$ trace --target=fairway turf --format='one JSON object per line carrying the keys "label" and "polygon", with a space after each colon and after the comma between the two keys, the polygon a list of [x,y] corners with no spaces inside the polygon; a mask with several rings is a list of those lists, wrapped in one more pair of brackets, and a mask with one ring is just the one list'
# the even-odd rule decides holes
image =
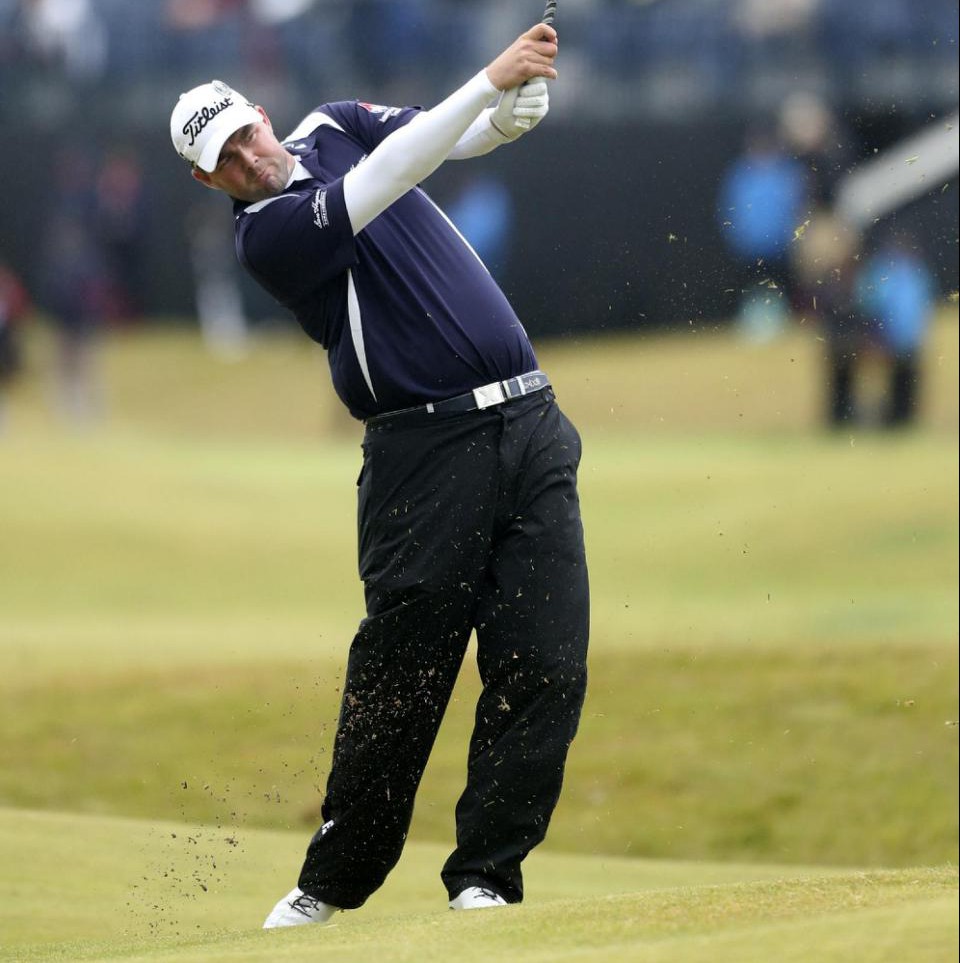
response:
{"label": "fairway turf", "polygon": [[[111,342],[105,357],[111,415],[87,433],[64,432],[45,409],[39,380],[18,387],[0,449],[0,795],[0,960],[473,960],[489,945],[516,961],[931,960],[955,958],[957,860],[957,342],[955,315],[942,322],[931,345],[925,419],[916,431],[885,435],[864,429],[829,436],[817,429],[816,341],[800,331],[773,345],[745,346],[722,334],[548,346],[540,356],[585,438],[582,490],[593,586],[592,683],[549,841],[529,859],[527,904],[492,921],[446,914],[436,872],[450,848],[478,680],[467,663],[422,785],[408,849],[397,872],[363,911],[322,932],[284,933],[270,943],[251,929],[290,885],[317,817],[346,653],[363,601],[355,569],[354,485],[360,432],[334,412],[319,355],[296,340],[269,339],[236,366],[213,363],[192,334],[151,332]],[[58,881],[71,897],[54,920],[44,910]]]}
{"label": "fairway turf", "polygon": [[[527,875],[531,895],[525,905],[486,913],[450,914],[437,875],[445,851],[429,844],[411,844],[385,887],[362,909],[336,918],[333,926],[259,932],[261,918],[277,896],[274,881],[298,848],[291,834],[243,829],[0,810],[0,843],[15,864],[30,867],[29,882],[0,876],[0,960],[28,963],[57,960],[167,961],[174,963],[244,960],[253,963],[313,960],[413,963],[507,959],[521,963],[573,960],[762,963],[772,959],[833,961],[859,960],[908,960],[912,963],[942,963],[956,947],[957,872],[955,867],[859,872],[793,867],[635,860],[542,853],[531,858]],[[56,889],[70,894],[53,914],[50,893]],[[42,928],[32,923],[37,914],[47,913]]]}

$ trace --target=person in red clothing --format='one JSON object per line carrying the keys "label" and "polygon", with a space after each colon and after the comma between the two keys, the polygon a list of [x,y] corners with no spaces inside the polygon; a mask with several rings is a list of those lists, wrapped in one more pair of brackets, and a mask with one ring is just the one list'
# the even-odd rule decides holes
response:
{"label": "person in red clothing", "polygon": [[12,269],[0,261],[0,429],[2,429],[5,415],[4,395],[6,386],[18,375],[22,367],[19,326],[28,309],[29,300],[25,286]]}

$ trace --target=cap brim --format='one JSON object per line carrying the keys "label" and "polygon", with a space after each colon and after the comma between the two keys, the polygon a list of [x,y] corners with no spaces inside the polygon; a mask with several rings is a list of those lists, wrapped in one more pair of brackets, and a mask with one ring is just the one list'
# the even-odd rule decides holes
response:
{"label": "cap brim", "polygon": [[204,146],[196,162],[196,166],[207,173],[213,172],[216,168],[223,145],[237,130],[249,124],[262,122],[263,116],[251,105],[245,103],[235,105],[217,116],[209,125]]}

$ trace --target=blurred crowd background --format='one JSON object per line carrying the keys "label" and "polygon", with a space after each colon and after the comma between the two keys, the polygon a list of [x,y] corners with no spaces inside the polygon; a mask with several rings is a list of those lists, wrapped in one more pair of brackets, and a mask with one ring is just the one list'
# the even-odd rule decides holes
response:
{"label": "blurred crowd background", "polygon": [[[395,101],[442,92],[537,17],[540,4],[501,0],[143,0],[0,0],[0,66],[5,94],[28,95],[35,123],[54,122],[65,103],[94,96],[124,116],[164,116],[162,95],[199,75],[229,73],[239,83],[266,84],[283,101],[311,103],[321,94],[371,89]],[[579,106],[604,117],[633,117],[639,114],[689,115],[716,109],[750,112],[772,106],[803,77],[836,104],[859,105],[895,98],[901,109],[956,101],[957,5],[953,0],[599,0],[564,0],[560,14],[565,82],[557,97],[566,111]]]}
{"label": "blurred crowd background", "polygon": [[[480,162],[445,165],[427,185],[493,269],[535,337],[731,324],[753,339],[772,338],[796,317],[815,317],[823,327],[829,376],[826,420],[839,424],[857,416],[852,395],[855,361],[868,344],[890,356],[891,396],[883,421],[902,424],[912,419],[923,337],[933,311],[957,291],[957,0],[562,0],[560,81],[553,86],[549,123],[533,136]],[[168,115],[180,91],[219,76],[265,107],[281,131],[322,101],[348,99],[430,106],[483,65],[540,14],[540,3],[497,0],[0,0],[0,116],[6,143],[0,165],[6,195],[0,229],[0,379],[17,369],[14,330],[24,317],[37,315],[61,333],[65,404],[82,411],[86,355],[98,332],[116,326],[197,322],[214,350],[230,356],[254,327],[292,323],[237,271],[227,203],[193,183],[169,145]],[[841,196],[852,175],[883,158],[913,172],[913,184],[893,202],[845,218]],[[911,136],[932,135],[916,157],[908,153]]]}

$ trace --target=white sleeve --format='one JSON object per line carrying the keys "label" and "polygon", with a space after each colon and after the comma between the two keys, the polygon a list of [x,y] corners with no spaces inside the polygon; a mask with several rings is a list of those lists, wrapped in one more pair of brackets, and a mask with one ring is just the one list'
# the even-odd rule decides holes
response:
{"label": "white sleeve", "polygon": [[354,234],[358,233],[391,204],[435,170],[450,155],[460,140],[498,92],[483,70],[438,105],[389,135],[372,151],[366,159],[344,177],[343,187],[344,199]]}

